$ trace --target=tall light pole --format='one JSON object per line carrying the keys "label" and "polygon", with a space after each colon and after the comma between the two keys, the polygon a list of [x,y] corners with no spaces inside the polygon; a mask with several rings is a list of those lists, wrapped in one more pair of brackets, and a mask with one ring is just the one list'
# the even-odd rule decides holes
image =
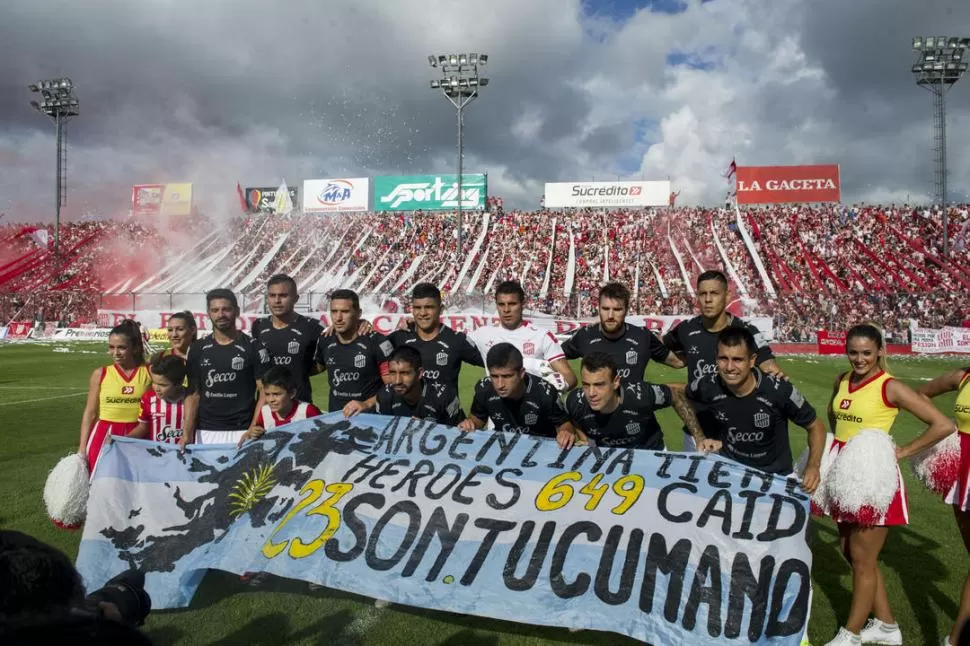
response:
{"label": "tall light pole", "polygon": [[925,88],[934,94],[934,137],[936,157],[935,184],[936,197],[942,208],[943,242],[943,257],[948,258],[949,254],[947,196],[947,162],[945,94],[963,75],[969,68],[964,56],[970,55],[970,38],[932,37],[914,37],[912,43],[913,49],[919,53],[920,59],[911,67],[918,86]]}
{"label": "tall light pole", "polygon": [[30,105],[39,111],[53,119],[55,123],[57,156],[56,175],[56,201],[54,243],[54,254],[59,255],[59,228],[61,207],[66,201],[66,153],[63,143],[63,125],[79,114],[79,102],[75,95],[72,81],[68,77],[41,81],[29,86],[30,91],[40,93],[44,101],[31,100]]}
{"label": "tall light pole", "polygon": [[479,76],[478,68],[487,64],[488,56],[484,54],[460,54],[429,55],[428,60],[431,67],[441,69],[442,78],[430,81],[430,87],[441,92],[457,110],[457,148],[458,152],[457,175],[457,198],[458,256],[460,261],[463,248],[462,190],[463,174],[463,109],[478,97],[479,89],[488,85],[489,79]]}

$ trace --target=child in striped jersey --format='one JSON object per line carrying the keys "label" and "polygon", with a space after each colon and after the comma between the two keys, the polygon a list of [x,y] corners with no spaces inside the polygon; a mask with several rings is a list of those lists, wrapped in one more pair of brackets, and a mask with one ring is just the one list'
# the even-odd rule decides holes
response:
{"label": "child in striped jersey", "polygon": [[153,441],[177,444],[183,433],[184,415],[184,402],[186,390],[184,385],[187,371],[186,363],[181,357],[173,355],[160,356],[153,358],[150,368],[152,388],[142,396],[138,425],[131,434],[132,437],[147,438]]}
{"label": "child in striped jersey", "polygon": [[271,430],[290,423],[304,420],[323,414],[314,404],[300,401],[296,398],[297,384],[291,371],[285,367],[275,366],[267,370],[262,380],[262,390],[267,403],[262,406],[256,423],[240,440],[240,446],[247,440],[260,438],[266,430]]}

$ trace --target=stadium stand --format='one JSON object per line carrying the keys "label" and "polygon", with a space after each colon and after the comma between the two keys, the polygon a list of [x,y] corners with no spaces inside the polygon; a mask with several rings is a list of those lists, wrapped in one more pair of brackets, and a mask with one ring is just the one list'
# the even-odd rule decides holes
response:
{"label": "stadium stand", "polygon": [[970,218],[966,205],[951,209],[951,259],[943,262],[940,212],[928,208],[866,205],[785,205],[743,210],[684,207],[627,211],[512,211],[465,215],[462,254],[457,254],[455,217],[449,213],[363,213],[332,217],[251,215],[217,222],[194,218],[159,224],[133,220],[68,223],[61,227],[60,256],[52,254],[53,227],[24,223],[0,226],[0,325],[11,320],[55,320],[71,325],[95,322],[98,308],[154,309],[175,307],[178,296],[200,294],[215,286],[229,286],[242,296],[244,310],[261,312],[263,287],[268,276],[282,271],[296,278],[307,311],[319,308],[331,290],[345,286],[393,307],[407,306],[406,293],[415,282],[429,281],[441,286],[451,309],[485,309],[495,285],[504,279],[520,279],[535,310],[563,317],[594,316],[596,288],[610,279],[625,282],[633,293],[633,314],[686,314],[694,311],[692,286],[698,274],[707,269],[725,269],[746,315],[772,315],[779,341],[811,341],[818,329],[843,329],[860,320],[879,320],[891,339],[905,340],[910,318],[928,327],[970,324]]}

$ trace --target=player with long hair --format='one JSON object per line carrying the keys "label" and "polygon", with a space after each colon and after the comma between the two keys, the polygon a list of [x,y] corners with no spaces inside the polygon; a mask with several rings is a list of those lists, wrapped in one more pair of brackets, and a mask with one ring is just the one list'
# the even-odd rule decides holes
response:
{"label": "player with long hair", "polygon": [[[895,448],[897,461],[929,447],[943,439],[952,431],[953,424],[925,398],[887,373],[882,334],[874,325],[864,324],[851,327],[846,336],[846,353],[852,370],[839,375],[835,382],[828,411],[829,422],[835,437],[830,452],[835,470],[840,453],[848,442],[862,431],[871,429],[890,433],[899,410],[906,410],[928,426],[926,430],[907,444]],[[866,643],[902,644],[902,635],[891,608],[878,560],[891,526],[906,525],[909,521],[905,488],[897,465],[896,470],[896,492],[888,509],[871,526],[859,524],[835,507],[829,513],[838,525],[842,553],[852,567],[852,599],[847,621],[828,646],[849,646]]]}
{"label": "player with long hair", "polygon": [[[970,366],[938,376],[918,389],[920,394],[933,398],[945,393],[956,391],[957,395],[954,407],[954,417],[959,435],[960,453],[960,467],[956,482],[944,501],[952,505],[956,522],[966,549],[970,554]],[[958,613],[951,632],[944,642],[944,646],[956,645],[962,628],[970,618],[970,573],[963,584]]]}
{"label": "player with long hair", "polygon": [[94,471],[102,446],[109,435],[127,435],[136,428],[142,395],[151,388],[152,383],[148,368],[145,363],[143,340],[136,321],[126,320],[110,330],[108,338],[108,351],[112,364],[94,369],[90,377],[87,400],[80,426],[80,439],[78,452],[86,457],[90,474]]}

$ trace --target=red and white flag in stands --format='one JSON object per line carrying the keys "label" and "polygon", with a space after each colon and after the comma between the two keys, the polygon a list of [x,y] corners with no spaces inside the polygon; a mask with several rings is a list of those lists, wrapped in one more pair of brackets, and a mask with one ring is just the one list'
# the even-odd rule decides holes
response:
{"label": "red and white flag in stands", "polygon": [[730,180],[735,176],[737,169],[736,161],[733,157],[732,160],[727,170],[723,176],[727,179]]}
{"label": "red and white flag in stands", "polygon": [[243,213],[248,213],[250,210],[241,184],[237,180],[237,193],[239,200],[240,206]]}

